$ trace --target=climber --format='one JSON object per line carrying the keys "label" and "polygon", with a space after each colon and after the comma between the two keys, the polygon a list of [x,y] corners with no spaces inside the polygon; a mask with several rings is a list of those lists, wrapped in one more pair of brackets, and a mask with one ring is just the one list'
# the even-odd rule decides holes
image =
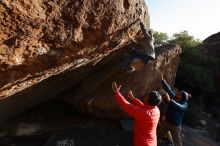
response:
{"label": "climber", "polygon": [[174,146],[182,146],[181,133],[181,127],[182,121],[184,114],[185,111],[187,110],[188,106],[187,102],[190,97],[191,99],[191,95],[184,91],[179,91],[175,94],[171,89],[170,87],[164,79],[162,72],[160,80],[161,78],[162,85],[165,91],[166,91],[165,98],[168,103],[168,107],[166,113],[166,119],[162,122],[161,126],[158,131],[158,140],[161,140],[166,132],[169,130],[172,136]]}
{"label": "climber", "polygon": [[140,26],[142,31],[144,35],[144,41],[140,42],[135,41],[131,36],[129,32],[128,33],[128,37],[135,43],[135,47],[132,47],[128,58],[127,59],[124,63],[124,67],[126,71],[130,73],[136,70],[135,65],[136,64],[140,61],[141,61],[145,64],[149,62],[151,60],[155,59],[154,41],[153,32],[152,34],[151,30],[147,31],[142,21],[140,21]]}
{"label": "climber", "polygon": [[159,93],[155,91],[150,92],[149,96],[145,95],[144,98],[144,102],[142,102],[133,96],[132,91],[128,91],[128,97],[132,100],[134,104],[132,104],[125,99],[121,94],[120,92],[120,88],[121,86],[118,87],[116,83],[114,81],[112,84],[112,89],[115,95],[115,98],[121,108],[129,115],[134,118],[134,135],[133,139],[134,143],[134,146],[157,146],[156,128],[159,120],[160,114],[159,108],[156,106],[161,103],[162,99]]}

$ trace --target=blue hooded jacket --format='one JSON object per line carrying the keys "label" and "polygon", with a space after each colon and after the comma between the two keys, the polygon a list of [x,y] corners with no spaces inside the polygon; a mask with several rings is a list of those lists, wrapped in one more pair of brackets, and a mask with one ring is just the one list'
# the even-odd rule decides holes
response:
{"label": "blue hooded jacket", "polygon": [[170,102],[168,106],[168,108],[166,112],[166,119],[168,123],[169,121],[169,123],[174,125],[179,126],[181,125],[184,114],[188,107],[188,105],[186,101],[176,102],[175,99],[176,101],[176,96],[174,92],[172,91],[170,87],[165,80],[162,80],[162,85],[165,91],[168,93],[171,98]]}

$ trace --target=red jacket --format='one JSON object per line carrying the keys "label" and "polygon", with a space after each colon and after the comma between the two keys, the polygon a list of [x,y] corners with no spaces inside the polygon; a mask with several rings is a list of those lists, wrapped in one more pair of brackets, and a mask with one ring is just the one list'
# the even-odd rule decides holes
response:
{"label": "red jacket", "polygon": [[156,106],[145,105],[139,100],[135,98],[133,102],[134,102],[134,105],[130,103],[122,96],[120,92],[119,92],[115,94],[115,97],[118,103],[122,109],[132,117],[134,118],[134,145],[137,146],[157,146],[157,141],[156,130],[160,115],[160,112],[158,107]]}

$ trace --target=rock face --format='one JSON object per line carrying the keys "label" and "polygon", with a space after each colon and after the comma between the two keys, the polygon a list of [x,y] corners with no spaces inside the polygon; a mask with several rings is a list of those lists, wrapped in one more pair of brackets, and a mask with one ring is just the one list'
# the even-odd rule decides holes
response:
{"label": "rock face", "polygon": [[220,32],[217,33],[212,35],[204,40],[203,43],[205,51],[208,55],[210,55],[218,57],[220,56]]}
{"label": "rock face", "polygon": [[[145,65],[143,69],[130,74],[126,73],[121,70],[121,63],[124,59],[122,52],[115,52],[115,54],[108,57],[102,62],[102,69],[87,78],[80,83],[72,92],[72,94],[67,95],[67,100],[72,103],[81,110],[87,113],[102,117],[109,117],[114,118],[123,117],[124,113],[120,110],[116,102],[112,93],[111,85],[113,81],[119,82],[117,83],[123,86],[121,89],[124,96],[126,96],[128,91],[131,89],[133,92],[135,97],[139,98],[143,97],[145,93],[148,93],[153,90],[157,90],[161,88],[160,73],[163,72],[165,77],[169,84],[173,85],[179,61],[179,56],[178,56],[181,52],[181,48],[177,45],[172,45],[168,45],[162,46],[156,49],[156,56],[157,56],[155,60]],[[111,60],[111,62],[107,61]]]}
{"label": "rock face", "polygon": [[[135,38],[142,38],[138,20],[139,16],[143,20],[147,29],[149,29],[149,15],[144,0],[88,0],[53,0],[49,1],[45,0],[2,0],[0,3],[0,84],[0,119],[3,120],[7,119],[15,114],[57,95],[75,86],[81,80],[91,73],[95,64],[115,50],[121,48],[129,43],[127,32],[132,30],[132,36]],[[16,106],[16,110],[12,108]]]}
{"label": "rock face", "polygon": [[217,33],[210,36],[206,39],[203,42],[203,47],[205,51],[206,54],[210,57],[214,58],[216,60],[215,63],[212,64],[212,68],[214,75],[215,86],[219,89],[220,89],[220,65],[219,67],[220,59],[220,32]]}
{"label": "rock face", "polygon": [[140,98],[147,92],[160,88],[160,83],[158,79],[159,72],[163,71],[169,83],[173,86],[176,71],[181,50],[178,46],[172,45],[168,45],[157,49],[157,58],[153,61],[144,66],[144,68],[131,74],[127,74],[122,71],[122,64],[126,57],[130,47],[130,40],[128,37],[127,30],[137,40],[142,39],[143,36],[140,30],[138,17],[143,20],[147,29],[149,29],[149,16],[143,0],[105,0],[101,1],[95,0],[64,0],[60,1],[56,0],[51,1],[41,0],[36,1],[34,0],[27,1],[23,0],[2,0],[0,4],[0,75],[0,121],[6,120],[15,115],[27,109],[54,97],[66,98],[66,99],[84,112],[98,116],[105,117],[119,117],[124,116],[114,100],[111,89],[111,82],[115,81],[123,85],[123,93],[126,93],[129,89],[133,90],[135,96]]}
{"label": "rock face", "polygon": [[143,0],[121,0],[117,1],[109,0],[100,1],[96,0],[87,0],[83,1],[79,0],[66,0],[62,1],[56,0],[51,1],[41,0],[32,0],[28,1],[22,0],[18,0],[14,1],[10,0],[2,0],[0,4],[1,9],[0,13],[1,21],[0,25],[1,49],[0,56],[1,70],[0,74],[1,80],[0,84],[1,90],[1,98],[11,95],[36,83],[53,75],[69,69],[75,69],[92,61],[97,62],[111,52],[125,45],[128,42],[126,30],[130,28],[135,28],[133,34],[134,36],[138,37],[137,34],[139,31],[137,20],[141,15],[147,28],[149,28],[149,18],[147,10]]}
{"label": "rock face", "polygon": [[217,146],[216,142],[213,140],[207,131],[203,130],[194,129],[187,126],[182,126],[182,133],[183,145],[192,146],[200,145],[203,146]]}

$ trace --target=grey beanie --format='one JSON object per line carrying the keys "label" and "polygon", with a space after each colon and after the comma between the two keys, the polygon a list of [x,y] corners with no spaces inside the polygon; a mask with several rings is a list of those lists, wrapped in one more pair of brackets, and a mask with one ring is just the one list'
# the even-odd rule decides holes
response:
{"label": "grey beanie", "polygon": [[159,105],[162,101],[162,98],[160,94],[156,91],[152,91],[149,93],[149,97],[148,104],[154,106],[155,106]]}

